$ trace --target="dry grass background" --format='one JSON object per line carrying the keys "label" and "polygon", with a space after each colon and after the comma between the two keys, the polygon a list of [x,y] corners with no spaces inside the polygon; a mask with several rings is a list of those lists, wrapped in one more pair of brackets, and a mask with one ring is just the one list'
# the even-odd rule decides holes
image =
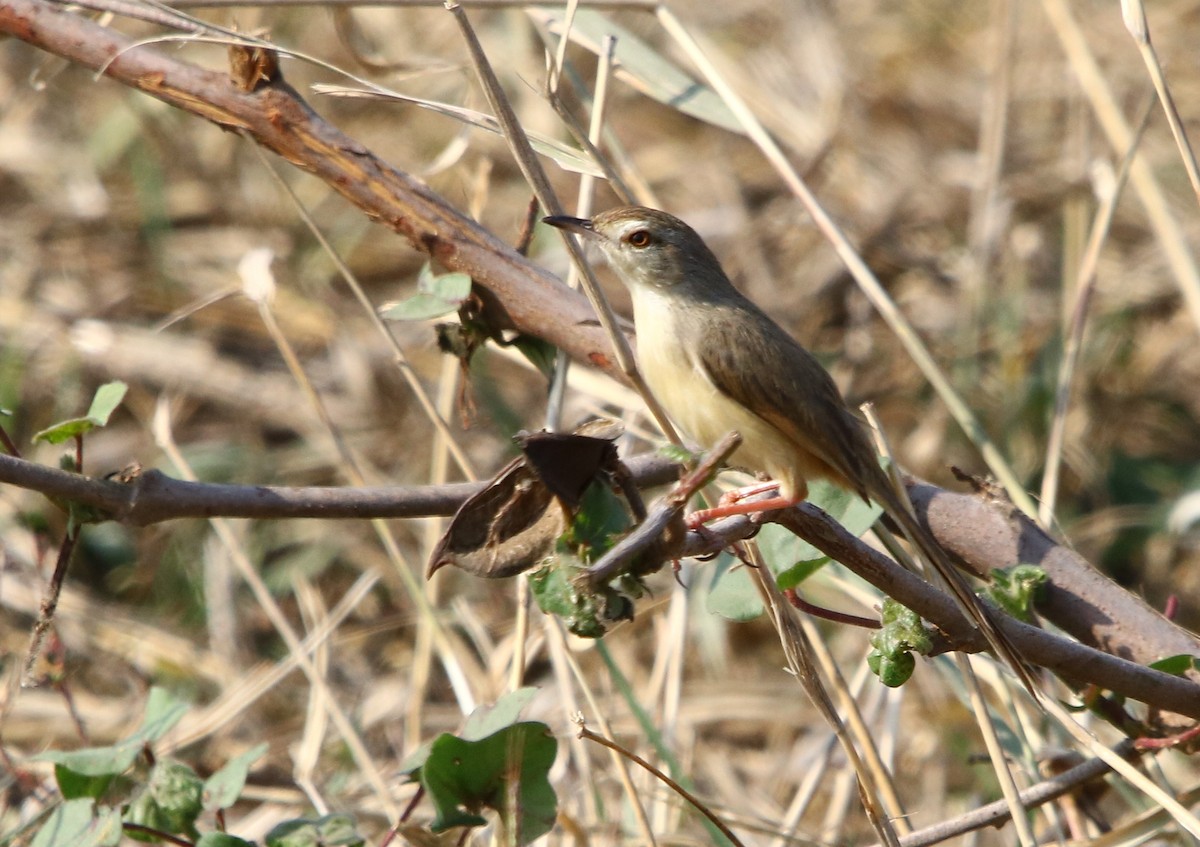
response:
{"label": "dry grass background", "polygon": [[[381,341],[253,150],[241,139],[10,40],[0,48],[0,403],[13,414],[2,423],[28,457],[55,465],[59,450],[29,445],[39,428],[81,412],[98,382],[120,377],[132,388],[113,425],[87,439],[86,469],[95,475],[133,463],[181,472],[150,430],[158,403],[168,403],[171,438],[201,479],[252,484],[348,484],[351,476],[237,278],[237,262],[253,246],[274,248],[279,287],[273,311],[370,482],[419,483],[459,477]],[[833,216],[842,223],[1031,491],[1040,484],[1062,336],[1096,191],[1124,154],[1107,140],[1043,4],[679,2],[676,12],[781,141]],[[152,680],[186,691],[198,704],[171,741],[204,772],[262,739],[272,746],[229,830],[256,839],[274,822],[314,807],[353,811],[376,840],[389,826],[384,807],[321,710],[327,693],[351,716],[398,806],[412,794],[394,775],[407,752],[507,690],[517,630],[517,585],[442,571],[428,588],[437,622],[417,604],[396,568],[418,574],[442,521],[392,521],[403,559],[397,565],[366,522],[235,522],[235,538],[299,633],[309,632],[352,591],[353,606],[315,655],[329,688],[315,688],[300,672],[267,676],[289,653],[205,521],[176,522],[140,530],[105,524],[85,531],[57,618],[61,684],[6,692],[0,734],[9,764],[0,833],[47,800],[47,768],[24,760],[43,748],[102,743],[128,731]],[[1055,517],[1065,538],[1156,605],[1177,594],[1184,622],[1196,628],[1200,561],[1184,498],[1200,479],[1200,343],[1161,239],[1128,187],[1104,248],[1066,429],[1065,478]],[[949,466],[987,470],[775,173],[745,138],[696,121],[616,83],[607,122],[661,206],[686,218],[704,234],[738,283],[825,359],[852,398],[874,401],[897,453],[909,468],[946,485]],[[689,594],[661,575],[654,596],[604,642],[684,770],[748,843],[775,845],[783,832],[824,844],[870,840],[849,769],[784,665],[777,639],[767,623],[727,624],[705,610],[703,564],[685,568]],[[452,18],[441,8],[274,9],[203,13],[211,21],[269,28],[272,39],[418,97],[485,108]],[[554,776],[565,821],[550,840],[637,841],[610,758],[569,740],[575,707],[648,756],[652,748],[591,643],[566,643],[533,611],[525,679],[543,689],[530,712],[554,727],[564,751]],[[934,823],[998,796],[973,720],[942,661],[921,663],[912,685],[892,693],[867,680],[860,699],[915,825]],[[500,139],[410,106],[305,95],[327,118],[508,240],[516,240],[530,194]],[[512,455],[511,433],[543,425],[545,380],[505,354],[484,351],[470,374],[478,412],[464,429],[454,408],[458,365],[437,353],[429,324],[394,325],[417,374],[439,401],[477,474],[488,476]],[[19,668],[64,518],[36,494],[0,491],[0,635],[6,669]],[[410,292],[423,257],[311,178],[275,163],[378,304]],[[528,15],[516,9],[472,11],[471,16],[526,128],[566,136],[540,92],[545,59]],[[1122,113],[1135,124],[1153,96],[1146,70],[1114,4],[1089,2],[1070,9]],[[1151,28],[1186,129],[1200,120],[1196,5],[1170,1],[1151,8]],[[1157,103],[1140,147],[1188,244],[1197,244],[1200,209]],[[662,842],[704,841],[703,830],[662,788],[637,774],[634,780]],[[565,420],[602,408],[648,432],[639,404],[601,380],[578,379]],[[820,626],[846,677],[861,678],[866,638],[859,632]],[[838,608],[877,602],[830,568],[810,593]],[[629,10],[609,14],[688,68],[652,15]],[[289,61],[284,72],[296,88],[338,80],[328,71]],[[1196,783],[1196,766],[1167,753],[1162,777],[1179,789]],[[1071,742],[1029,717],[1030,756]],[[1119,823],[1146,806],[1140,795],[1112,791],[1106,812]],[[1006,103],[994,180],[982,136]],[[223,67],[223,47],[168,47],[191,61]],[[559,271],[566,261],[554,238],[538,237],[534,255]],[[574,197],[575,177],[551,167],[560,197]],[[595,60],[575,49],[567,55],[587,75]],[[800,809],[797,790],[812,778],[813,803]],[[1053,839],[1055,819],[1037,815],[1034,828]],[[1008,831],[978,836],[981,843],[1013,843]],[[117,20],[123,31],[150,35],[151,26]],[[598,209],[616,201],[601,188]]]}

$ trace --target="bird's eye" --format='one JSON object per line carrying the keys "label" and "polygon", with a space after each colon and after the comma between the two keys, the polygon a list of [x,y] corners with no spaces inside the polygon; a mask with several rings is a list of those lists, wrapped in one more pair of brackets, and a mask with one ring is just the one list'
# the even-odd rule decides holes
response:
{"label": "bird's eye", "polygon": [[628,235],[627,242],[632,246],[636,248],[643,248],[647,247],[652,243],[653,239],[650,233],[646,230],[636,230]]}

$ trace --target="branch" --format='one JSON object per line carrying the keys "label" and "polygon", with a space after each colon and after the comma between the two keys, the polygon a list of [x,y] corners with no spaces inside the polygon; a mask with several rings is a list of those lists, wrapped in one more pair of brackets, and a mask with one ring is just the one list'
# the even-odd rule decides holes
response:
{"label": "branch", "polygon": [[[955,818],[910,833],[900,838],[901,847],[926,847],[987,826],[997,827],[1009,820],[1011,812],[1007,801],[1002,799],[969,811]],[[1020,804],[1027,809],[1032,809],[1075,791],[1109,772],[1111,768],[1103,759],[1093,758],[1019,792]],[[1128,758],[1135,754],[1130,742],[1123,742],[1113,750],[1123,757]]]}
{"label": "branch", "polygon": [[943,547],[972,566],[976,573],[985,575],[992,569],[1027,563],[1042,567],[1050,578],[1044,597],[1037,602],[1038,613],[1085,644],[1140,664],[1148,664],[1168,656],[1184,654],[1200,655],[1200,638],[1168,620],[1139,597],[1117,585],[1077,553],[1053,539],[1004,499],[993,496],[957,494],[925,483],[915,483],[908,488],[916,511]]}
{"label": "branch", "polygon": [[[941,630],[948,638],[936,642],[939,653],[951,649],[975,652],[989,649],[985,639],[965,618],[952,598],[847,531],[824,511],[806,502],[796,506],[763,514],[763,519],[781,524]],[[1200,720],[1200,684],[1134,663],[1021,622],[1007,615],[996,615],[998,625],[1026,659],[1079,687],[1095,685],[1155,707]],[[736,516],[708,526],[704,534],[689,533],[681,555],[694,556],[715,552],[757,532],[758,524],[751,516]]]}
{"label": "branch", "polygon": [[[109,519],[140,527],[172,519],[226,517],[269,519],[304,518],[342,519],[405,518],[452,515],[461,503],[488,483],[456,483],[426,486],[336,487],[291,487],[196,483],[175,479],[155,470],[134,469],[122,472],[117,478],[96,479],[0,454],[0,482],[40,492],[50,498],[81,504],[97,511],[99,519]],[[640,487],[651,487],[670,483],[678,479],[678,466],[665,458],[650,454],[631,459],[627,464]]]}
{"label": "branch", "polygon": [[[362,145],[323,120],[282,80],[248,93],[232,85],[227,76],[165,55],[148,46],[135,47],[129,38],[45,0],[7,0],[0,4],[0,30],[228,129],[243,134],[326,182],[374,220],[381,221],[447,268],[471,275],[497,329],[512,328],[538,336],[624,382],[586,300],[452,207],[420,181],[382,162]],[[1089,643],[1142,663],[1174,653],[1200,653],[1195,638],[1164,619],[1139,600],[1103,579],[1085,562],[1018,518],[993,512],[975,498],[929,489],[927,502],[914,490],[918,507],[927,506],[932,530],[946,547],[985,569],[1029,560],[1045,567],[1054,581],[1045,615]],[[0,456],[0,480],[94,506],[119,519],[136,524],[187,516],[239,515],[249,517],[366,517],[448,513],[471,488],[457,485],[420,489],[306,489],[192,485],[149,471],[122,483],[89,479]],[[1198,686],[1089,650],[1094,667],[1049,634],[1012,622],[1049,652],[1038,662],[1076,680],[1090,680],[1145,700],[1144,685],[1192,698],[1185,704],[1154,697],[1151,702],[1200,718]],[[1128,678],[1120,686],[1105,675],[1112,670],[1097,657],[1126,666]],[[962,631],[960,618],[926,616],[952,635]],[[940,602],[926,584],[912,574],[933,614]],[[806,533],[818,531],[814,525],[802,527],[801,510],[790,510],[790,525]],[[984,510],[976,517],[948,520],[972,509]],[[902,581],[907,578],[883,569],[879,577]],[[984,540],[976,536],[989,526],[995,534]]]}
{"label": "branch", "polygon": [[291,87],[281,80],[248,93],[232,85],[228,76],[167,56],[148,46],[134,46],[132,39],[45,0],[8,0],[0,5],[0,30],[46,51],[93,70],[224,128],[242,133],[328,184],[372,219],[384,223],[448,269],[471,275],[495,329],[515,329],[535,335],[566,351],[574,359],[592,364],[622,382],[627,382],[610,354],[611,348],[585,298],[458,211],[419,180],[386,164],[360,143],[319,117]]}
{"label": "branch", "polygon": [[[249,486],[185,482],[153,470],[122,472],[120,480],[91,478],[0,454],[0,481],[91,507],[104,517],[139,526],[183,517],[308,518],[397,518],[453,514],[461,502],[488,483],[457,483],[437,486],[353,488]],[[988,647],[950,597],[858,539],[820,509],[807,503],[770,513],[769,519],[780,523],[929,621],[946,635],[937,648],[980,651]],[[1200,685],[1055,635],[1006,616],[998,616],[1005,633],[1030,661],[1081,687],[1090,683],[1172,712],[1200,719]],[[680,556],[698,556],[716,552],[757,532],[757,523],[741,515],[686,534]],[[640,488],[661,485],[677,480],[679,466],[656,455],[641,455],[626,462]],[[976,499],[935,489],[941,508],[933,532],[953,550],[957,543],[946,528],[961,525],[955,514],[948,521],[944,513],[947,501],[968,510],[980,504]],[[622,543],[621,550],[625,560],[658,539],[652,534],[638,535],[639,544]],[[1167,643],[1189,640],[1189,634],[1164,620],[1166,627],[1179,631]],[[1113,584],[1108,591],[1113,597],[1127,593]],[[1119,629],[1127,640],[1143,638]],[[1052,550],[1046,556],[1056,558],[1061,555]]]}

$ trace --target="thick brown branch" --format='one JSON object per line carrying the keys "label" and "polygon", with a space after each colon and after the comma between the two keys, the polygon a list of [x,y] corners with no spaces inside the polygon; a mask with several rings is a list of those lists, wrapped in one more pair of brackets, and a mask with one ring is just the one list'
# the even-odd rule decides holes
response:
{"label": "thick brown branch", "polygon": [[1026,563],[1041,566],[1050,578],[1043,601],[1038,601],[1038,613],[1085,644],[1144,665],[1175,654],[1200,655],[1200,639],[1165,618],[1139,597],[1121,588],[1072,550],[1053,539],[1006,502],[950,492],[927,484],[915,484],[909,490],[915,507],[942,546],[973,567],[976,572],[985,575],[992,569]]}
{"label": "thick brown branch", "polygon": [[[770,512],[767,519],[783,525],[943,631],[949,637],[939,648],[972,651],[987,650],[985,638],[964,618],[954,601],[947,595],[854,536],[822,510],[804,502],[795,507]],[[1025,658],[1077,686],[1094,684],[1141,702],[1200,720],[1200,684],[1151,669],[1077,643],[1004,615],[997,617],[997,623]],[[742,516],[725,520],[708,527],[708,538],[690,532],[683,554],[698,555],[714,551],[753,534],[755,527],[749,518]]]}
{"label": "thick brown branch", "polygon": [[315,113],[294,90],[281,81],[249,93],[236,88],[227,76],[172,58],[149,46],[132,47],[133,42],[122,34],[65,10],[65,6],[42,0],[15,0],[0,4],[0,31],[112,78],[227,129],[242,132],[295,165],[319,177],[373,219],[382,222],[449,269],[471,274],[499,328],[516,328],[549,341],[579,361],[586,361],[624,382],[587,300],[461,213],[417,179],[390,166]]}

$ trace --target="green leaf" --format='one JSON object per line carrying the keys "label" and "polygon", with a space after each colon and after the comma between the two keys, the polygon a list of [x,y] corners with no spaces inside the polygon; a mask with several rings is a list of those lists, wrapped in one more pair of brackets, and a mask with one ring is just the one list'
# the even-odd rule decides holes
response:
{"label": "green leaf", "polygon": [[[160,831],[185,835],[193,839],[199,836],[194,824],[202,809],[203,782],[189,766],[175,759],[164,758],[158,760],[151,770],[146,784],[127,809],[126,818],[129,822]],[[130,832],[130,837],[146,841],[159,841],[157,837],[148,833]]]}
{"label": "green leaf", "polygon": [[381,307],[380,314],[386,320],[406,321],[434,319],[456,311],[471,293],[472,282],[469,275],[457,272],[438,275],[433,274],[430,264],[426,262],[418,275],[417,292],[407,299],[387,304]]}
{"label": "green leaf", "polygon": [[141,727],[130,737],[113,745],[105,747],[85,748],[73,751],[47,751],[34,757],[35,760],[52,762],[74,773],[70,777],[73,790],[80,784],[72,780],[77,776],[86,777],[102,777],[120,774],[131,766],[146,744],[156,741],[172,728],[184,715],[188,707],[188,703],[177,699],[167,690],[156,687],[151,689],[147,702],[146,711]]}
{"label": "green leaf", "polygon": [[437,833],[453,827],[483,825],[487,821],[478,813],[489,808],[500,813],[505,835],[501,840],[523,846],[551,830],[556,816],[556,797],[547,777],[557,752],[557,743],[545,724],[538,722],[517,723],[477,741],[468,741],[445,733],[434,741],[429,757],[421,771],[421,783],[435,806],[436,816],[431,828]]}
{"label": "green leaf", "polygon": [[113,847],[119,843],[122,833],[121,820],[116,810],[105,807],[96,808],[93,799],[70,799],[57,806],[42,824],[29,847]]}
{"label": "green leaf", "polygon": [[267,752],[269,746],[265,741],[232,759],[205,781],[203,788],[204,808],[210,811],[227,808],[234,804],[243,790],[250,766]]}
{"label": "green leaf", "polygon": [[254,843],[223,832],[207,832],[202,835],[196,843],[194,847],[255,847]]}
{"label": "green leaf", "polygon": [[[819,550],[778,524],[765,524],[756,539],[767,565],[775,576],[780,589],[794,588],[831,561]],[[882,513],[882,508],[828,482],[815,481],[810,484],[809,501],[821,508],[857,537],[871,527]],[[747,621],[762,614],[762,604],[750,575],[741,571],[726,569],[712,588],[707,601],[707,609],[732,620]]]}
{"label": "green leaf", "polygon": [[868,657],[868,665],[884,684],[890,687],[897,687],[907,682],[915,668],[915,659],[911,652],[926,653],[932,648],[932,643],[918,614],[890,598],[884,598],[881,617],[882,627],[869,638],[874,649]]}
{"label": "green leaf", "polygon": [[149,693],[145,714],[142,725],[131,740],[148,743],[157,741],[173,728],[185,715],[189,707],[187,702],[178,698],[168,690],[160,687],[152,687]]}
{"label": "green leaf", "polygon": [[95,393],[92,403],[86,417],[100,427],[106,426],[111,415],[122,401],[127,392],[127,385],[119,380],[101,385]]}
{"label": "green leaf", "polygon": [[548,379],[552,378],[556,361],[558,348],[546,341],[527,334],[519,334],[509,342],[507,346],[513,346]]}
{"label": "green leaf", "polygon": [[608,552],[620,536],[631,527],[631,519],[622,501],[608,485],[595,478],[585,489],[579,509],[563,539],[564,543],[574,548],[573,552],[586,563],[595,562]]}
{"label": "green leaf", "polygon": [[60,422],[33,435],[33,442],[43,441],[53,444],[60,444],[76,436],[85,434],[95,427],[95,423],[86,418],[78,418]]}
{"label": "green leaf", "polygon": [[56,764],[56,774],[60,780],[60,788],[65,794],[85,790],[81,779],[90,777],[109,778],[128,770],[142,749],[142,744],[131,745],[126,741],[109,747],[85,748],[73,751],[46,751],[31,758],[37,761],[48,761]]}
{"label": "green leaf", "polygon": [[1182,676],[1189,671],[1200,670],[1200,656],[1185,654],[1179,654],[1158,660],[1152,663],[1148,667],[1176,676]]}
{"label": "green leaf", "polygon": [[723,552],[718,558],[713,571],[712,582],[706,601],[707,611],[733,621],[744,622],[758,618],[763,612],[761,596],[754,582],[752,574],[735,557]]}
{"label": "green leaf", "polygon": [[991,571],[992,585],[985,591],[993,601],[1012,616],[1027,623],[1032,623],[1035,603],[1044,592],[1044,587],[1049,578],[1045,570],[1037,566],[1028,564],[1019,564],[1010,568],[998,568]]}
{"label": "green leaf", "polygon": [[573,634],[587,638],[601,638],[612,622],[633,619],[633,597],[641,596],[645,587],[636,576],[626,575],[618,581],[595,586],[581,583],[579,579],[588,565],[602,557],[633,523],[625,506],[608,485],[594,479],[584,491],[579,508],[569,528],[559,537],[554,553],[545,558],[543,566],[529,575],[531,590],[540,608],[546,613],[559,617]]}
{"label": "green leaf", "polygon": [[116,773],[105,773],[101,775],[91,776],[80,773],[61,764],[55,764],[55,771],[56,782],[64,799],[90,798],[98,799],[106,792]]}
{"label": "green leaf", "polygon": [[169,758],[160,758],[150,772],[147,788],[161,812],[167,830],[173,833],[183,833],[195,838],[195,821],[203,808],[202,798],[204,783],[191,767],[180,761]]}
{"label": "green leaf", "polygon": [[609,625],[616,621],[633,619],[633,605],[629,597],[607,584],[585,591],[574,582],[586,566],[579,562],[568,551],[560,550],[554,561],[529,574],[530,587],[536,601],[543,612],[560,618],[572,634],[586,638],[600,638],[606,633]]}
{"label": "green leaf", "polygon": [[459,735],[466,740],[480,740],[502,729],[514,724],[522,711],[532,700],[539,690],[534,687],[524,687],[515,691],[507,693],[490,706],[479,706],[468,716]]}
{"label": "green leaf", "polygon": [[915,659],[911,653],[898,653],[893,656],[888,656],[876,650],[867,655],[868,668],[877,676],[884,685],[893,688],[901,686],[910,679],[915,669]]}
{"label": "green leaf", "polygon": [[[614,23],[601,12],[582,8],[576,11],[569,35],[572,41],[598,55],[607,35],[615,36],[614,72],[616,76],[642,93],[674,109],[706,122],[739,134],[745,134],[740,123],[729,108],[713,90],[695,80],[630,31]],[[529,9],[526,13],[561,36],[563,14],[547,9]]]}
{"label": "green leaf", "polygon": [[365,839],[357,833],[355,819],[347,814],[331,814],[315,819],[296,819],[282,822],[271,829],[264,838],[265,847],[361,847]]}
{"label": "green leaf", "polygon": [[[142,790],[133,799],[125,810],[124,817],[125,822],[154,831],[170,831],[164,816],[149,790]],[[130,829],[127,833],[128,837],[134,840],[149,843],[159,843],[161,839],[153,833],[142,831],[138,829]]]}
{"label": "green leaf", "polygon": [[[478,740],[515,723],[520,713],[536,694],[538,688],[526,687],[504,695],[491,706],[478,706],[467,718],[459,736],[467,740]],[[413,778],[431,753],[432,741],[421,745],[405,759],[401,766],[401,772]]]}
{"label": "green leaf", "polygon": [[34,442],[43,441],[53,444],[58,444],[107,424],[112,413],[123,399],[127,390],[127,385],[119,380],[101,385],[95,393],[87,416],[60,422],[35,434],[33,438]]}

